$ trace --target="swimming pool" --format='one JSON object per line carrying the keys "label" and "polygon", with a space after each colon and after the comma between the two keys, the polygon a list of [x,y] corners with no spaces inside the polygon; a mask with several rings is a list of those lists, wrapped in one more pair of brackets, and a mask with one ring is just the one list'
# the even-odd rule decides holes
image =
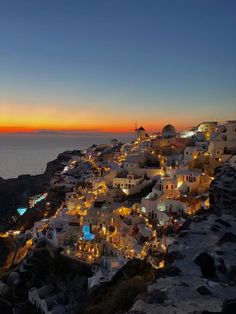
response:
{"label": "swimming pool", "polygon": [[90,227],[88,225],[84,225],[82,228],[83,236],[83,240],[85,240],[90,241],[94,239],[95,235],[91,233],[90,232]]}

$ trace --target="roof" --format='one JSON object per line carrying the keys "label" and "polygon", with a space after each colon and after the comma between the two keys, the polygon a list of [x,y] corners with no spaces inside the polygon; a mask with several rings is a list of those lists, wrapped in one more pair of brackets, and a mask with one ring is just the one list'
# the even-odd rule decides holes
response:
{"label": "roof", "polygon": [[40,287],[42,288],[37,289],[37,291],[38,295],[41,299],[46,297],[50,295],[53,291],[55,291],[56,288],[55,285],[47,285],[45,286]]}
{"label": "roof", "polygon": [[171,132],[176,133],[176,131],[173,125],[169,124],[167,125],[163,128],[162,133],[167,132]]}
{"label": "roof", "polygon": [[138,128],[138,131],[142,130],[145,131],[145,129],[141,126],[142,127]]}
{"label": "roof", "polygon": [[176,172],[177,176],[178,174],[183,175],[192,175],[190,174],[196,175],[200,175],[202,174],[202,170],[200,169],[191,169],[193,170],[185,169],[181,169],[177,171]]}
{"label": "roof", "polygon": [[142,224],[140,225],[139,226],[139,231],[143,237],[149,237],[151,234],[150,228],[149,230],[146,225]]}

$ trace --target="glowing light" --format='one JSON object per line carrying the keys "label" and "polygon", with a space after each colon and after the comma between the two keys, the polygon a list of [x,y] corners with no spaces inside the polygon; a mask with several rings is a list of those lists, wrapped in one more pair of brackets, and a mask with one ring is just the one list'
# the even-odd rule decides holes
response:
{"label": "glowing light", "polygon": [[17,211],[21,217],[27,210],[27,208],[18,208]]}
{"label": "glowing light", "polygon": [[145,213],[146,213],[146,208],[143,206],[141,209],[142,212]]}
{"label": "glowing light", "polygon": [[5,238],[6,238],[10,235],[9,234],[8,232],[4,233],[0,233],[0,237]]}
{"label": "glowing light", "polygon": [[39,203],[40,202],[46,198],[47,194],[47,193],[44,194],[39,197],[39,198],[35,200],[35,204]]}
{"label": "glowing light", "polygon": [[162,262],[159,262],[159,264],[157,268],[163,268],[165,265],[164,261],[160,261]]}

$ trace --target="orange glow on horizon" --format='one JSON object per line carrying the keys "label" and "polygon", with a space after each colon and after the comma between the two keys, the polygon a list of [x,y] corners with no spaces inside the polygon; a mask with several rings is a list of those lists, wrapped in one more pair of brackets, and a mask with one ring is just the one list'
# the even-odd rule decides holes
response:
{"label": "orange glow on horizon", "polygon": [[[81,128],[70,126],[72,127],[66,127],[60,126],[56,127],[52,126],[37,127],[31,126],[21,126],[17,127],[11,126],[6,126],[0,127],[0,133],[36,133],[41,131],[62,132],[69,132],[67,133],[74,132],[103,132],[126,133],[130,133],[134,132],[134,127],[130,126],[130,123],[129,125],[117,126],[114,124],[113,125],[95,126],[94,125],[90,126],[85,126]],[[152,132],[150,133],[160,132],[165,125],[166,124],[160,123],[157,124],[157,127],[152,125],[147,125],[143,122],[142,126],[146,129],[147,133]],[[189,126],[186,126],[182,125],[182,126],[173,124],[177,130],[183,130],[189,128]],[[141,125],[141,124],[140,123],[139,128]]]}
{"label": "orange glow on horizon", "polygon": [[71,109],[71,108],[58,105],[44,105],[32,106],[21,104],[20,106],[15,104],[0,104],[0,133],[33,133],[42,130],[51,131],[80,132],[134,132],[135,120],[138,120],[138,127],[142,126],[146,129],[147,133],[159,132],[167,124],[173,124],[177,130],[189,129],[190,126],[195,124],[195,121],[189,117],[184,118],[178,114],[174,117],[169,115],[156,117],[155,113],[148,115],[142,112],[122,112],[116,107],[112,110],[108,110],[108,105],[104,105],[104,107],[99,107],[94,108],[88,104],[87,104],[80,108]]}

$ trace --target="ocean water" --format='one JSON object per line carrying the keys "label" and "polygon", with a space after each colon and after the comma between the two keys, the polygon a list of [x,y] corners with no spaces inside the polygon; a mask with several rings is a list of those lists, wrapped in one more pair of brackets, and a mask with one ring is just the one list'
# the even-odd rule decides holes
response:
{"label": "ocean water", "polygon": [[109,143],[112,138],[116,138],[121,141],[125,142],[133,139],[133,134],[127,133],[86,133],[81,134],[65,135],[54,134],[56,135],[22,134],[0,134],[0,177],[5,178],[12,178],[17,177],[22,174],[39,174],[44,172],[47,162],[56,158],[58,154],[66,150],[80,149],[84,149],[94,144],[101,144]]}

